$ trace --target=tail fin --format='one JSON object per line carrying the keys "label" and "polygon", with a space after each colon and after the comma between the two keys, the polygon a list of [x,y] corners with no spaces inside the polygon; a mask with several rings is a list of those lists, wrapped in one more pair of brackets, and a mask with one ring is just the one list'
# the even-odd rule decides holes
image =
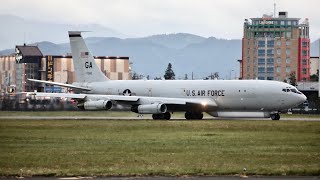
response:
{"label": "tail fin", "polygon": [[71,48],[74,67],[76,75],[77,82],[98,82],[105,81],[109,80],[101,71],[100,69],[95,62],[93,56],[89,51],[86,45],[84,40],[81,35],[81,31],[69,31],[69,36]]}

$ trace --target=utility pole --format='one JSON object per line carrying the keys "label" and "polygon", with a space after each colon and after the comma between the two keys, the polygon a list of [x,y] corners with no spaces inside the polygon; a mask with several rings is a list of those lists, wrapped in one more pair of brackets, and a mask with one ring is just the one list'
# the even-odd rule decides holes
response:
{"label": "utility pole", "polygon": [[275,19],[276,15],[276,4],[275,0],[274,1],[274,16],[273,16]]}
{"label": "utility pole", "polygon": [[233,71],[235,70],[230,70],[230,81],[232,79],[231,75],[232,71]]}

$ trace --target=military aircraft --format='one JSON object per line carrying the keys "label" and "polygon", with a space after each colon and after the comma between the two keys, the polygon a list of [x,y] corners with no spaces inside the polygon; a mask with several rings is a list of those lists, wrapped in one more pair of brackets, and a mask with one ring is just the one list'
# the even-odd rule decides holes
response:
{"label": "military aircraft", "polygon": [[153,119],[165,119],[170,120],[172,112],[185,112],[185,119],[202,119],[205,112],[215,117],[263,117],[267,118],[271,117],[272,120],[280,120],[279,112],[293,107],[302,103],[306,100],[306,96],[299,91],[293,86],[283,82],[266,80],[110,80],[101,72],[81,35],[81,31],[69,31],[69,36],[73,60],[77,81],[71,84],[66,84],[41,80],[29,79],[29,81],[44,83],[71,88],[80,92],[79,94],[65,93],[47,93],[35,92],[36,96],[62,97],[71,98],[77,101],[77,106],[82,109],[87,110],[108,110],[112,108],[114,104],[122,104],[129,105],[132,111],[141,114],[152,114]]}

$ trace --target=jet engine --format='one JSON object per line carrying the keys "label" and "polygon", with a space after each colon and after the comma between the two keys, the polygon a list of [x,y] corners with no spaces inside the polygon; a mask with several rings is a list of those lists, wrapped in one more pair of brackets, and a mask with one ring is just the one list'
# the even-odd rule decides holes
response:
{"label": "jet engine", "polygon": [[88,101],[84,102],[84,104],[83,108],[86,110],[107,110],[111,109],[112,105],[113,105],[111,101],[107,100],[100,100],[96,101]]}
{"label": "jet engine", "polygon": [[142,114],[161,114],[166,112],[167,110],[167,108],[165,104],[163,104],[157,103],[159,104],[149,104],[134,106],[132,106],[131,111]]}

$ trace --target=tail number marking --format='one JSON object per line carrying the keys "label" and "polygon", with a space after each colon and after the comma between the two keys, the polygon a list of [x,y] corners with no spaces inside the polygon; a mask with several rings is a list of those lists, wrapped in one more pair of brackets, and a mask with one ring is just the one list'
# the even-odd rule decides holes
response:
{"label": "tail number marking", "polygon": [[92,62],[85,62],[85,68],[92,68]]}

